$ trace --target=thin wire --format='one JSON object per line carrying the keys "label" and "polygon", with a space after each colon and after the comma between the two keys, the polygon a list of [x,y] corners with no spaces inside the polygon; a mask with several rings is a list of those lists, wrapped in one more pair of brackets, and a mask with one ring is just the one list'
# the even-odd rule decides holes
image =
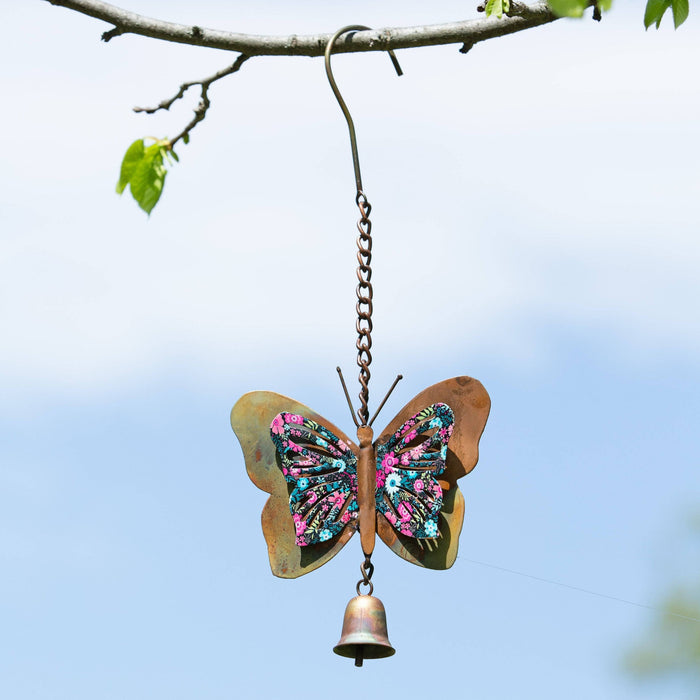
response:
{"label": "thin wire", "polygon": [[648,605],[606,594],[579,587],[553,580],[544,578],[488,563],[470,559],[460,556],[461,559],[470,563],[512,574],[576,591],[630,605],[662,613],[663,614],[695,622],[700,623],[700,618],[696,618],[665,610],[656,606]]}

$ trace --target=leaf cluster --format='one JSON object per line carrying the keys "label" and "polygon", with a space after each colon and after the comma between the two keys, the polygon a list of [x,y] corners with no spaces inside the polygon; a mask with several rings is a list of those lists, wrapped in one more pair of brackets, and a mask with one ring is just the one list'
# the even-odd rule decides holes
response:
{"label": "leaf cluster", "polygon": [[700,628],[697,622],[700,617],[700,606],[696,592],[682,588],[676,588],[667,598],[659,609],[659,613],[647,639],[630,651],[623,659],[623,667],[630,675],[639,679],[670,677],[684,678],[697,686],[700,681]]}
{"label": "leaf cluster", "polygon": [[595,3],[590,0],[547,0],[550,7],[554,13],[562,17],[581,17],[587,7],[593,5],[600,11],[609,11],[612,5],[612,0],[597,0]]}
{"label": "leaf cluster", "polygon": [[669,8],[672,10],[675,28],[678,28],[687,18],[689,14],[689,0],[648,0],[645,11],[644,20],[645,28],[648,29],[652,24],[656,24],[657,30],[664,15]]}
{"label": "leaf cluster", "polygon": [[[654,23],[658,30],[662,18],[668,9],[672,10],[675,28],[679,27],[687,18],[689,14],[689,0],[647,0],[644,18],[644,24],[647,29]],[[591,6],[595,6],[594,18],[600,19],[600,12],[610,10],[613,0],[547,0],[549,6],[554,13],[561,17],[581,17],[586,9]],[[500,19],[509,13],[511,8],[511,0],[486,0],[483,7],[487,17],[493,15]]]}
{"label": "leaf cluster", "polygon": [[163,139],[155,139],[153,144],[146,146],[143,139],[138,139],[131,144],[127,150],[122,161],[119,180],[116,187],[117,194],[122,194],[128,185],[132,195],[140,207],[149,215],[161,196],[167,172],[166,162],[170,166],[175,161],[179,161],[177,154],[173,151],[170,141]]}
{"label": "leaf cluster", "polygon": [[510,11],[510,0],[487,0],[484,6],[484,10],[486,17],[494,15],[499,19]]}

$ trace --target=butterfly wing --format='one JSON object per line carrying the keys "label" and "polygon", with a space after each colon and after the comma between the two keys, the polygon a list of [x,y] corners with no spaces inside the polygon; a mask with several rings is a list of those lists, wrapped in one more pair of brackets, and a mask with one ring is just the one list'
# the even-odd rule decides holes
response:
{"label": "butterfly wing", "polygon": [[248,475],[257,487],[271,495],[262,511],[262,524],[273,574],[283,578],[296,578],[317,568],[333,557],[351,537],[354,532],[353,527],[345,527],[337,536],[310,546],[299,547],[293,517],[290,513],[290,487],[294,494],[294,486],[289,484],[282,470],[284,466],[276,445],[271,438],[271,425],[277,414],[299,415],[322,426],[344,443],[354,455],[359,450],[340,430],[303,404],[274,392],[257,391],[243,395],[233,408],[231,414],[231,424],[243,451]]}
{"label": "butterfly wing", "polygon": [[448,442],[453,432],[454,416],[452,409],[442,402],[428,406],[410,418],[385,442],[377,445],[377,482],[376,499],[377,509],[398,533],[414,539],[432,539],[438,537],[438,517],[443,504],[443,492],[437,477],[444,473]]}
{"label": "butterfly wing", "polygon": [[300,414],[281,412],[272,419],[270,434],[282,462],[282,473],[292,489],[289,499],[289,507],[296,529],[296,544],[303,547],[317,544],[330,540],[341,532],[351,520],[356,520],[358,515],[357,490],[357,458],[345,442],[324,426]]}
{"label": "butterfly wing", "polygon": [[[398,449],[400,453],[417,447],[425,442],[421,435],[430,438],[422,451],[423,469],[439,486],[441,493],[433,492],[419,507],[415,497],[417,477],[410,475],[412,465],[391,465],[403,469],[399,476],[406,477],[406,487],[413,481],[411,489],[414,497],[408,501],[413,510],[402,523],[413,523],[404,529],[415,534],[407,535],[387,520],[386,511],[398,515],[398,500],[395,506],[382,497],[387,511],[382,510],[378,502],[377,531],[382,540],[401,557],[412,563],[432,569],[447,569],[455,562],[458,549],[458,538],[461,531],[465,508],[464,499],[456,481],[474,468],[478,460],[478,443],[485,426],[490,408],[489,395],[479,381],[465,376],[446,380],[425,389],[402,409],[377,439],[378,471],[385,456],[391,452],[390,445],[398,446],[408,433],[402,432],[407,423],[415,419],[425,410],[437,410],[438,404],[445,404],[450,408],[454,419],[452,431],[442,457],[444,445],[440,443],[439,430],[446,429],[445,425],[424,428],[422,433]],[[425,538],[433,528],[427,522],[437,522],[437,532],[433,538]],[[423,531],[417,523],[422,512],[423,516]],[[435,454],[439,444],[441,454],[439,459]],[[435,521],[435,509],[439,502],[439,510]],[[382,486],[386,495],[386,481]],[[400,515],[407,517],[403,508]]]}

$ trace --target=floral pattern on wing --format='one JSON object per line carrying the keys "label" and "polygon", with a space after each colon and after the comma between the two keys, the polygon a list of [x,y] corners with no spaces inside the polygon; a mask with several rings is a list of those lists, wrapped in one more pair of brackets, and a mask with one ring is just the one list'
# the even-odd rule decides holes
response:
{"label": "floral pattern on wing", "polygon": [[293,486],[290,496],[289,505],[296,533],[296,544],[300,546],[314,545],[331,539],[340,533],[358,514],[357,492],[356,457],[350,447],[325,427],[301,415],[283,412],[276,415],[270,426],[271,438],[281,459],[281,470],[287,482]]}
{"label": "floral pattern on wing", "polygon": [[446,403],[436,403],[427,407],[408,420],[385,442],[377,446],[377,474],[376,507],[399,534],[418,539],[434,538],[438,536],[438,518],[443,502],[443,491],[437,479],[444,471],[448,444],[454,425],[454,413]]}

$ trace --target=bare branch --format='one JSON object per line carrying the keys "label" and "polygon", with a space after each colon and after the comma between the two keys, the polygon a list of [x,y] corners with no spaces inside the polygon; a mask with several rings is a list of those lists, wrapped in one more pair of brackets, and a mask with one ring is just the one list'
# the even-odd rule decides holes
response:
{"label": "bare branch", "polygon": [[[135,34],[173,42],[238,52],[247,56],[268,55],[301,56],[321,56],[332,34],[277,36],[252,35],[202,28],[195,25],[183,25],[146,17],[98,0],[46,0],[52,4],[67,8],[112,24],[114,28],[102,34],[104,42],[122,34]],[[336,45],[336,53],[380,51],[459,43],[469,47],[479,42],[521,31],[552,22],[558,18],[542,0],[532,5],[513,0],[511,16],[500,19],[492,17],[443,24],[362,31],[349,35]]]}
{"label": "bare branch", "polygon": [[182,131],[175,137],[169,140],[171,148],[181,139],[189,135],[193,128],[205,118],[210,105],[208,94],[209,87],[215,82],[238,71],[249,57],[245,55],[240,55],[233,64],[202,80],[183,83],[176,94],[172,98],[164,100],[155,107],[149,108],[135,107],[133,111],[139,113],[152,114],[162,109],[169,110],[173,103],[182,98],[187,90],[196,85],[201,85],[201,99],[194,111],[194,117]]}

